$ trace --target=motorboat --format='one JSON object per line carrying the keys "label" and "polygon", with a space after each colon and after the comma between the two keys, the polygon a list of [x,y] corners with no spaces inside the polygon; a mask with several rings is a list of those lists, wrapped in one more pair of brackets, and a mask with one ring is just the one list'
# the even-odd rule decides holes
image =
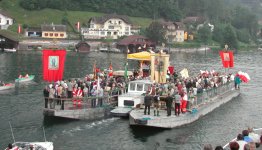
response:
{"label": "motorboat", "polygon": [[11,49],[4,48],[4,52],[16,52],[17,50],[15,48]]}
{"label": "motorboat", "polygon": [[11,145],[13,146],[12,149],[7,148],[4,150],[32,150],[30,149],[37,150],[53,150],[54,146],[53,148],[53,142],[16,142]]}
{"label": "motorboat", "polygon": [[15,82],[25,82],[33,80],[35,76],[33,75],[32,75],[27,78],[21,78],[15,79]]}
{"label": "motorboat", "polygon": [[8,89],[13,88],[15,87],[15,83],[12,83],[8,84],[3,85],[5,86],[0,86],[0,90],[4,90]]}
{"label": "motorboat", "polygon": [[118,107],[110,111],[114,116],[128,116],[131,110],[132,110],[135,108],[140,108],[144,103],[144,97],[146,92],[149,91],[149,90],[153,83],[148,80],[136,80],[130,82],[128,88],[128,92],[120,95],[118,97]]}

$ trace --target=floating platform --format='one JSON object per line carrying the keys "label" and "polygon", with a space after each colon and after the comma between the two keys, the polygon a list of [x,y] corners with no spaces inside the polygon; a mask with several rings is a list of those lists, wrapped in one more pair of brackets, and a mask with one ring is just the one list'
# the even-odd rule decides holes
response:
{"label": "floating platform", "polygon": [[[80,107],[76,105],[72,105],[72,102],[66,101],[64,105],[64,110],[61,110],[61,105],[55,105],[55,107],[54,109],[46,108],[43,109],[43,114],[46,116],[63,117],[63,118],[78,119],[82,120],[91,119],[97,119],[105,117],[110,116],[111,113],[109,112],[112,110],[107,107],[101,107],[91,108],[91,104],[88,102],[83,102],[82,100],[82,104]],[[114,105],[113,103],[112,105]]]}
{"label": "floating platform", "polygon": [[180,114],[179,116],[175,116],[175,113],[174,108],[171,112],[171,116],[167,117],[167,111],[163,110],[160,110],[160,116],[154,116],[154,111],[152,107],[151,107],[150,111],[150,115],[144,115],[144,109],[136,109],[131,111],[129,115],[129,124],[132,126],[146,126],[164,128],[173,128],[192,123],[193,122],[197,120],[201,117],[211,112],[215,109],[226,103],[236,97],[240,94],[240,90],[237,90],[233,89],[225,93],[215,97],[198,106],[199,107],[195,109],[193,113]]}

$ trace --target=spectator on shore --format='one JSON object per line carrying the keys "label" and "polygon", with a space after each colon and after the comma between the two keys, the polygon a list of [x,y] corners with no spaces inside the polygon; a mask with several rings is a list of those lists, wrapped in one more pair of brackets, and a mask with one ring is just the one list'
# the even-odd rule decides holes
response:
{"label": "spectator on shore", "polygon": [[253,141],[253,140],[249,138],[248,134],[249,134],[248,130],[243,130],[242,133],[244,137],[244,141],[248,142]]}
{"label": "spectator on shore", "polygon": [[255,134],[252,126],[249,126],[248,129],[249,135],[248,133],[249,138],[253,140],[255,142],[261,143],[260,142],[260,136],[257,134]]}
{"label": "spectator on shore", "polygon": [[211,144],[205,144],[203,150],[213,150],[213,148]]}
{"label": "spectator on shore", "polygon": [[244,140],[244,136],[242,134],[238,134],[237,139],[237,141],[236,141],[239,145],[239,149],[242,150],[244,149],[245,144],[247,144],[246,140],[245,142]]}
{"label": "spectator on shore", "polygon": [[230,144],[230,150],[239,150],[239,144],[236,142],[230,142],[229,146]]}

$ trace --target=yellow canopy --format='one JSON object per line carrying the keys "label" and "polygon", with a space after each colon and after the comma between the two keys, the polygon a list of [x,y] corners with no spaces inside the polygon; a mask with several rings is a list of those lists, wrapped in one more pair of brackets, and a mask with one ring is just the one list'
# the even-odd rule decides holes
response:
{"label": "yellow canopy", "polygon": [[127,54],[127,59],[131,59],[142,60],[150,60],[150,53],[148,52],[137,52],[139,53]]}
{"label": "yellow canopy", "polygon": [[[113,75],[116,76],[124,76],[125,74],[125,70],[119,70],[117,71],[113,71]],[[132,71],[127,71],[127,76],[129,76],[133,75]]]}

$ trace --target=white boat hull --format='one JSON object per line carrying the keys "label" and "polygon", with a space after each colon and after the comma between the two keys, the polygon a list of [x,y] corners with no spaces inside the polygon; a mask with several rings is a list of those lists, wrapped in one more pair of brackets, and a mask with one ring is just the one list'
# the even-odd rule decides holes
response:
{"label": "white boat hull", "polygon": [[132,109],[133,108],[129,108],[120,107],[116,108],[109,112],[115,116],[124,117],[130,116],[129,115],[129,114]]}
{"label": "white boat hull", "polygon": [[18,50],[14,49],[8,49],[4,48],[4,51],[7,52],[16,52]]}
{"label": "white boat hull", "polygon": [[12,88],[16,87],[15,86],[15,84],[11,84],[11,85],[4,86],[0,86],[0,90],[4,90]]}
{"label": "white boat hull", "polygon": [[25,82],[30,81],[34,79],[34,77],[30,78],[25,78],[22,80],[15,80],[15,82]]}
{"label": "white boat hull", "polygon": [[44,148],[46,150],[52,150],[54,149],[53,144],[53,142],[17,142],[13,143],[13,148],[9,150],[13,150],[18,149],[20,150],[20,148],[23,149],[21,148],[25,149],[23,148],[29,148],[30,150],[30,146],[33,146],[33,149],[42,149]]}

